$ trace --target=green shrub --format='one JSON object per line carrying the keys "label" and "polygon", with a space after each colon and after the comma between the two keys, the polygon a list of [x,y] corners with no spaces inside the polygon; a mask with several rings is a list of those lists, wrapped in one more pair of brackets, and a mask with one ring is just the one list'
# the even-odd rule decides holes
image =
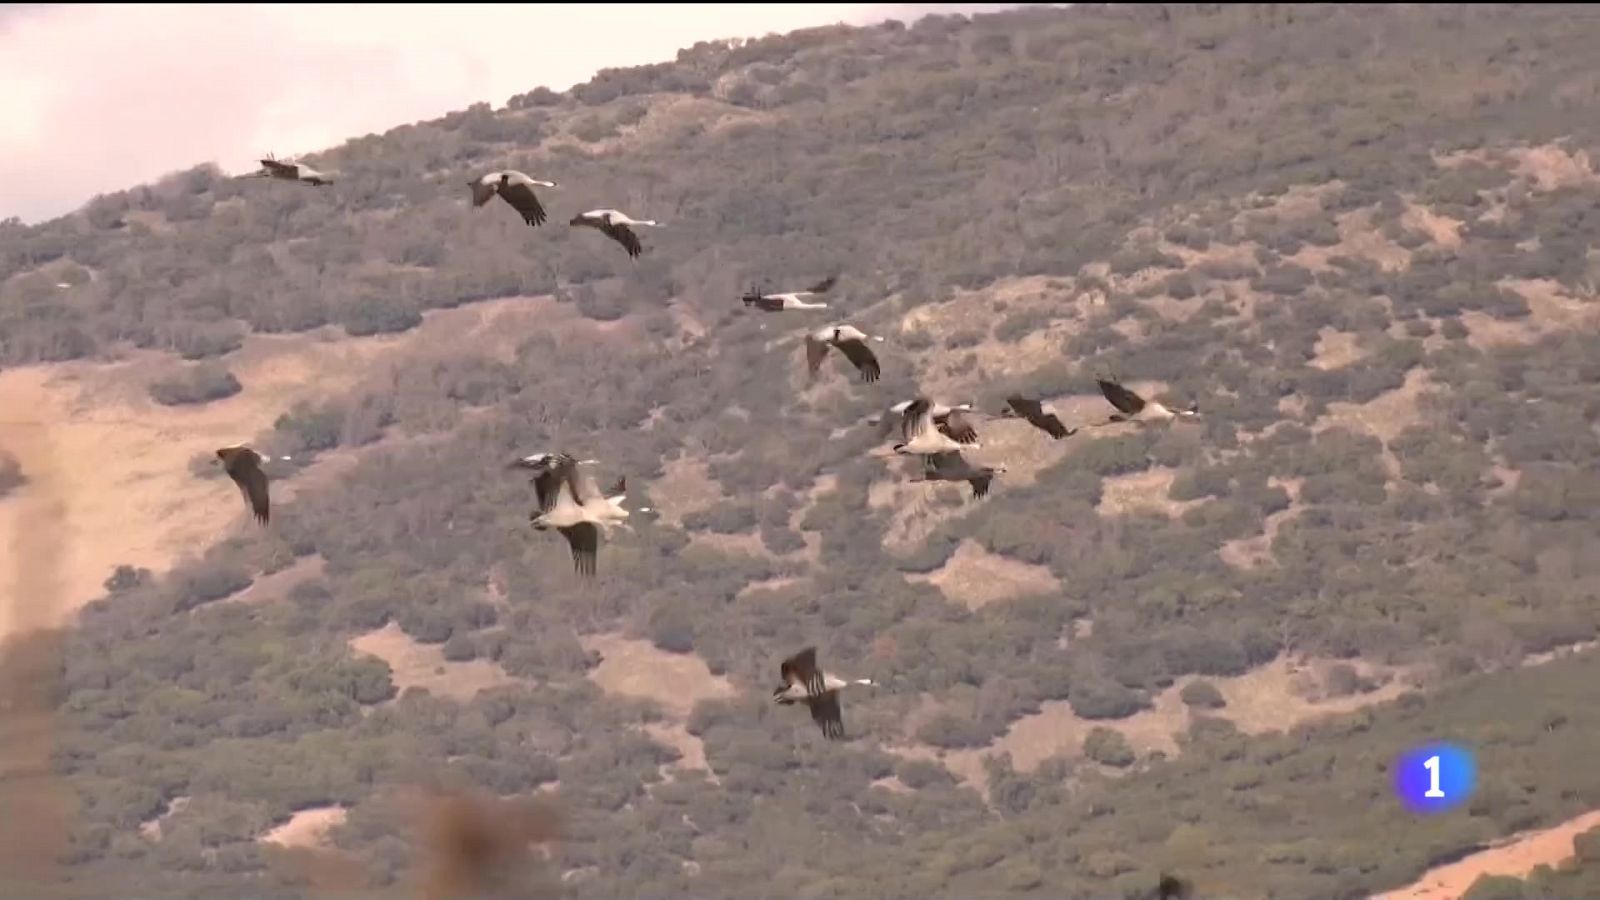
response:
{"label": "green shrub", "polygon": [[1069,699],[1073,712],[1081,718],[1093,720],[1108,720],[1126,718],[1150,706],[1149,700],[1145,696],[1118,683],[1101,678],[1086,680],[1083,684],[1074,683]]}
{"label": "green shrub", "polygon": [[447,661],[454,662],[464,662],[473,659],[477,656],[477,650],[476,643],[470,635],[461,632],[457,632],[452,634],[442,647],[442,654]]}
{"label": "green shrub", "polygon": [[1094,726],[1085,738],[1083,749],[1085,756],[1098,763],[1119,768],[1131,765],[1137,759],[1125,737],[1119,731],[1101,726]]}
{"label": "green shrub", "polygon": [[1219,709],[1226,705],[1225,699],[1218,688],[1211,682],[1201,679],[1197,679],[1186,685],[1180,693],[1181,700],[1188,706],[1200,709]]}
{"label": "green shrub", "polygon": [[200,404],[232,396],[241,392],[242,386],[232,373],[218,363],[203,363],[186,370],[180,375],[155,381],[148,386],[149,395],[157,402],[169,406]]}

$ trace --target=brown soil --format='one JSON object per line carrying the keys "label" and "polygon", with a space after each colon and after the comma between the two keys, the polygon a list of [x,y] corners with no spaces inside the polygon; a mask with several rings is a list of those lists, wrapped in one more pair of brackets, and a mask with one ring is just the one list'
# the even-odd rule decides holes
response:
{"label": "brown soil", "polygon": [[419,643],[403,632],[397,623],[391,622],[381,628],[351,639],[348,644],[354,652],[369,654],[387,662],[392,670],[392,681],[400,693],[411,687],[424,688],[436,696],[447,697],[463,702],[469,701],[480,691],[506,684],[518,683],[518,679],[506,673],[498,663],[482,658],[457,663],[445,660],[441,645]]}
{"label": "brown soil", "polygon": [[631,639],[616,634],[587,636],[581,640],[585,649],[599,651],[604,660],[588,675],[605,691],[654,701],[679,718],[687,717],[698,700],[734,697],[736,691],[726,678],[712,675],[704,662],[695,654],[678,654],[660,650],[648,641]]}
{"label": "brown soil", "polygon": [[1021,562],[993,553],[974,540],[964,539],[942,567],[930,574],[909,576],[910,580],[932,584],[953,601],[975,610],[991,603],[1026,596],[1052,593],[1060,590],[1060,583],[1045,567]]}
{"label": "brown soil", "polygon": [[1378,895],[1372,900],[1458,900],[1480,876],[1499,875],[1524,878],[1540,865],[1555,866],[1574,856],[1574,837],[1600,825],[1600,811],[1591,811],[1552,828],[1517,835],[1506,842],[1453,863],[1430,870],[1412,885]]}

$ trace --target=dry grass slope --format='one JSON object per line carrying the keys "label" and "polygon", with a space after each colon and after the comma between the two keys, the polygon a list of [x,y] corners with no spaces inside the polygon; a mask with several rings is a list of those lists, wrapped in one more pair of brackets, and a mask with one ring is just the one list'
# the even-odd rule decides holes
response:
{"label": "dry grass slope", "polygon": [[481,691],[507,684],[517,683],[518,679],[506,673],[498,663],[485,659],[452,662],[445,659],[440,645],[420,644],[405,633],[397,623],[391,621],[383,627],[351,639],[349,645],[352,651],[380,658],[392,668],[391,678],[399,694],[412,687],[422,688],[437,696],[452,698],[462,702],[469,701]]}
{"label": "dry grass slope", "polygon": [[1060,590],[1060,583],[1045,567],[1021,562],[993,553],[974,540],[964,539],[944,565],[930,574],[910,576],[911,580],[934,585],[951,600],[976,610],[988,604],[1031,595],[1048,594]]}
{"label": "dry grass slope", "polygon": [[658,649],[648,641],[630,639],[617,634],[585,636],[581,641],[586,650],[598,651],[603,657],[601,662],[588,676],[605,691],[653,701],[680,719],[687,716],[697,702],[703,699],[722,699],[734,696],[736,691],[726,678],[712,675],[705,663],[694,654],[676,654]]}

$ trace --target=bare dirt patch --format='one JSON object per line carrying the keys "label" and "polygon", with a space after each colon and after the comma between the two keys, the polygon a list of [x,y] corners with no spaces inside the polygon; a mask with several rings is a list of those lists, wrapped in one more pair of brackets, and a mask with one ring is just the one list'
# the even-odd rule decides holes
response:
{"label": "bare dirt patch", "polygon": [[1376,206],[1351,211],[1338,216],[1336,220],[1341,238],[1340,243],[1326,249],[1327,258],[1337,255],[1370,260],[1386,271],[1399,271],[1409,267],[1412,252],[1389,239],[1374,224]]}
{"label": "bare dirt patch", "polygon": [[1588,652],[1600,645],[1600,641],[1590,640],[1554,648],[1540,653],[1530,654],[1523,659],[1521,665],[1525,667],[1535,667],[1576,654]]}
{"label": "bare dirt patch", "polygon": [[140,823],[139,828],[141,836],[152,841],[160,841],[162,837],[163,824],[173,816],[181,813],[189,804],[190,800],[189,796],[179,796],[170,801],[162,813]]}
{"label": "bare dirt patch", "polygon": [[1525,878],[1539,865],[1555,866],[1575,856],[1575,837],[1600,825],[1600,811],[1591,811],[1548,829],[1523,833],[1509,838],[1495,846],[1453,863],[1430,870],[1412,885],[1378,895],[1372,900],[1453,900],[1462,896],[1480,876],[1491,875]]}
{"label": "bare dirt patch", "polygon": [[691,544],[698,544],[728,555],[776,558],[766,547],[759,534],[724,534],[709,532],[691,532],[689,536]]}
{"label": "bare dirt patch", "polygon": [[1508,496],[1516,489],[1522,474],[1520,470],[1508,467],[1503,461],[1498,461],[1490,468],[1489,483],[1491,487],[1487,493],[1491,498],[1502,499]]}
{"label": "bare dirt patch", "polygon": [[1430,150],[1430,155],[1437,166],[1448,170],[1458,168],[1468,163],[1475,163],[1488,165],[1492,163],[1488,150],[1480,149],[1470,150],[1460,150],[1443,153],[1436,151]]}
{"label": "bare dirt patch", "polygon": [[1089,721],[1076,716],[1067,701],[1048,701],[1042,704],[1040,713],[1017,720],[1004,735],[995,741],[987,751],[972,751],[981,755],[998,751],[1010,752],[1014,767],[1020,772],[1034,771],[1044,760],[1057,755],[1081,756],[1084,741],[1094,727],[1104,726],[1122,733],[1134,751],[1142,756],[1157,750],[1170,754],[1178,752],[1174,735],[1185,727],[1187,719],[1181,702],[1164,694],[1156,698],[1157,706],[1122,720],[1108,721]]}
{"label": "bare dirt patch", "polygon": [[982,758],[988,749],[954,750],[938,750],[922,744],[888,745],[881,747],[884,751],[904,759],[934,762],[943,766],[960,782],[974,789],[987,799],[987,775],[982,766]]}
{"label": "bare dirt patch", "polygon": [[1387,447],[1405,428],[1423,421],[1417,400],[1431,385],[1431,374],[1423,367],[1415,367],[1408,371],[1404,383],[1401,387],[1383,394],[1364,404],[1333,402],[1328,404],[1327,412],[1313,424],[1312,430],[1319,433],[1329,427],[1342,426],[1353,431],[1364,431],[1377,437],[1383,442],[1382,461],[1392,480],[1399,478],[1400,468],[1398,460]]}
{"label": "bare dirt patch", "polygon": [[903,795],[913,793],[913,790],[902,782],[897,776],[890,775],[882,778],[877,779],[870,783],[870,787],[877,787],[882,788],[892,793]]}
{"label": "bare dirt patch", "polygon": [[1555,144],[1509,150],[1508,154],[1515,162],[1514,174],[1530,179],[1535,189],[1541,192],[1595,184],[1600,181],[1593,168],[1586,150],[1580,149],[1575,153],[1570,153],[1564,148]]}
{"label": "bare dirt patch", "polygon": [[1436,245],[1449,248],[1458,248],[1461,242],[1460,230],[1464,222],[1438,214],[1426,207],[1415,203],[1408,199],[1406,211],[1402,215],[1400,221],[1405,227],[1425,232]]}
{"label": "bare dirt patch", "polygon": [[327,806],[296,811],[287,822],[272,829],[257,839],[261,842],[276,844],[287,848],[320,846],[325,843],[328,831],[344,822],[348,811],[338,806]]}
{"label": "bare dirt patch", "polygon": [[[1273,661],[1241,676],[1209,679],[1221,692],[1227,705],[1216,714],[1228,719],[1243,732],[1253,734],[1287,730],[1299,724],[1329,715],[1346,713],[1397,697],[1411,685],[1404,670],[1356,660],[1348,661],[1360,677],[1379,684],[1374,690],[1337,697],[1327,696],[1326,685],[1330,668],[1338,663],[1332,660],[1310,660],[1294,664],[1286,656]],[[1185,678],[1175,684],[1167,693],[1180,691],[1193,678]]]}
{"label": "bare dirt patch", "polygon": [[1547,279],[1501,279],[1498,284],[1521,295],[1530,307],[1532,325],[1541,333],[1577,327],[1593,327],[1600,318],[1600,304],[1573,296],[1558,282]]}
{"label": "bare dirt patch", "polygon": [[[969,786],[986,791],[985,756],[1008,752],[1017,771],[1028,773],[1053,756],[1081,759],[1084,740],[1099,725],[1120,732],[1140,758],[1158,752],[1171,756],[1181,751],[1177,738],[1189,728],[1193,714],[1180,698],[1183,687],[1197,679],[1187,675],[1152,698],[1152,707],[1122,720],[1085,720],[1074,714],[1068,701],[1045,701],[1038,713],[1015,720],[1004,734],[985,747],[957,750],[940,750],[916,743],[883,748],[903,758],[938,761]],[[1209,714],[1228,718],[1242,731],[1253,734],[1289,729],[1301,723],[1393,699],[1410,685],[1406,671],[1357,660],[1350,663],[1360,677],[1377,685],[1372,691],[1339,697],[1327,697],[1328,672],[1334,660],[1310,660],[1297,665],[1282,657],[1242,676],[1206,679],[1218,687],[1228,705]],[[960,706],[926,697],[902,722],[902,732],[909,735],[940,710]]]}
{"label": "bare dirt patch", "polygon": [[1186,269],[1191,270],[1204,263],[1215,262],[1259,268],[1255,254],[1258,246],[1253,240],[1238,244],[1211,243],[1203,251],[1180,245],[1164,242],[1159,245],[1163,252],[1177,256],[1184,261]]}
{"label": "bare dirt patch", "polygon": [[909,576],[910,580],[933,584],[950,599],[976,611],[989,603],[1026,596],[1051,593],[1060,590],[1060,583],[1045,567],[1021,562],[993,553],[972,539],[964,539],[942,567],[930,574]]}
{"label": "bare dirt patch", "polygon": [[705,699],[724,699],[734,697],[737,692],[726,678],[712,675],[706,664],[697,655],[671,653],[659,649],[647,641],[626,638],[618,634],[584,636],[580,641],[586,650],[599,651],[603,661],[587,675],[606,692],[655,701],[668,712],[680,718],[687,717],[696,702]]}
{"label": "bare dirt patch", "polygon": [[[988,782],[984,758],[1009,752],[1013,767],[1019,772],[1033,772],[1047,759],[1057,756],[1081,759],[1084,740],[1097,724],[1120,731],[1141,757],[1157,750],[1172,756],[1179,749],[1174,736],[1187,726],[1187,714],[1174,691],[1156,697],[1154,708],[1119,721],[1090,721],[1076,717],[1067,701],[1045,701],[1038,713],[1015,720],[1005,733],[985,747],[953,750],[937,749],[917,742],[883,747],[885,751],[906,758],[938,762],[960,781],[987,797]],[[961,706],[924,697],[920,705],[903,721],[902,733],[911,734],[939,710]]]}
{"label": "bare dirt patch", "polygon": [[[946,302],[920,304],[906,313],[888,335],[892,341],[914,334],[926,335],[935,345],[923,350],[896,349],[915,371],[922,390],[936,396],[950,396],[950,402],[970,402],[967,395],[974,376],[993,380],[1025,375],[1059,355],[1062,340],[1078,331],[1095,297],[1053,277],[1031,276],[998,280],[978,290],[962,292]],[[1015,314],[1035,314],[1039,319],[1028,331],[1009,341],[994,336],[995,326]],[[959,338],[965,346],[955,347],[952,342]]]}
{"label": "bare dirt patch", "polygon": [[736,601],[743,600],[755,593],[765,591],[773,591],[796,585],[807,579],[798,577],[778,577],[752,582],[743,587],[735,596]]}
{"label": "bare dirt patch", "polygon": [[1204,502],[1203,500],[1177,501],[1170,499],[1169,494],[1176,473],[1174,469],[1157,466],[1142,472],[1105,478],[1102,482],[1102,496],[1095,510],[1102,516],[1126,515],[1141,509],[1158,511],[1172,518],[1177,518],[1190,508]]}
{"label": "bare dirt patch", "polygon": [[1252,193],[1248,199],[1252,210],[1269,212],[1281,219],[1294,220],[1318,214],[1323,210],[1323,199],[1343,186],[1338,180],[1317,184],[1301,184],[1290,187],[1278,196],[1270,198]]}
{"label": "bare dirt patch", "polygon": [[1319,337],[1314,349],[1315,355],[1308,365],[1326,371],[1345,367],[1363,358],[1365,354],[1359,347],[1360,340],[1358,335],[1325,327],[1319,330]]}
{"label": "bare dirt patch", "polygon": [[676,527],[682,527],[683,516],[708,508],[723,499],[724,494],[719,483],[710,476],[706,460],[687,453],[663,465],[663,474],[649,484],[654,508],[658,510],[661,518]]}
{"label": "bare dirt patch", "polygon": [[57,455],[59,447],[51,430],[37,423],[0,424],[0,450],[20,464],[27,483],[0,504],[0,610],[0,810],[0,880],[52,887],[60,878],[59,856],[66,851],[78,795],[58,775],[52,765],[64,666],[61,632],[49,630],[62,619],[69,575],[67,515],[70,480]]}
{"label": "bare dirt patch", "polygon": [[[259,434],[296,401],[315,399],[353,386],[387,355],[422,341],[436,346],[466,340],[486,353],[509,353],[515,348],[514,336],[544,326],[534,298],[513,298],[429,313],[421,326],[404,334],[352,339],[332,328],[301,335],[253,335],[221,361],[239,378],[244,390],[231,397],[198,406],[168,407],[154,403],[144,392],[148,378],[175,366],[171,357],[141,351],[113,364],[79,362],[15,368],[0,372],[0,430],[18,429],[31,422],[47,428],[58,459],[95,460],[59,482],[64,513],[62,616],[103,593],[102,583],[120,563],[141,566],[159,573],[186,555],[199,554],[232,526],[242,527],[247,521],[236,490],[226,478],[200,479],[189,472],[191,458]],[[23,527],[28,487],[0,504],[0,535]],[[5,629],[12,597],[0,595],[0,635]],[[0,555],[0,563],[9,568],[14,562]]]}
{"label": "bare dirt patch", "polygon": [[1538,339],[1541,333],[1539,322],[1531,320],[1503,320],[1476,310],[1461,312],[1459,319],[1469,334],[1466,339],[1469,345],[1480,350],[1492,350],[1506,346],[1530,343]]}
{"label": "bare dirt patch", "polygon": [[391,622],[381,628],[351,639],[348,643],[353,651],[374,656],[387,662],[392,670],[392,680],[400,693],[411,687],[425,688],[432,694],[465,702],[470,700],[480,691],[506,684],[518,683],[518,679],[508,674],[494,661],[482,659],[451,663],[444,658],[441,645],[420,644],[404,633],[397,623]]}

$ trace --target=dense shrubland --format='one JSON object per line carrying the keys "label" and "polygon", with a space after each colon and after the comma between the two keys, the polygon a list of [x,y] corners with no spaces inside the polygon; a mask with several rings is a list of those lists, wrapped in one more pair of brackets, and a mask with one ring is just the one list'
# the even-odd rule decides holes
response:
{"label": "dense shrubland", "polygon": [[[1593,659],[1501,672],[1526,656],[1596,636],[1599,335],[1561,326],[1497,346],[1476,339],[1483,323],[1529,328],[1544,315],[1515,281],[1544,279],[1571,297],[1592,297],[1600,181],[1535,191],[1504,152],[1565,136],[1572,151],[1596,148],[1595,15],[1580,7],[1184,7],[1045,10],[695,46],[672,63],[605,73],[564,95],[535,89],[497,113],[485,106],[354,140],[317,157],[348,176],[324,192],[224,178],[209,166],[93,201],[81,213],[32,228],[0,224],[0,359],[11,365],[156,349],[199,363],[161,390],[176,403],[221,397],[228,356],[250,332],[291,333],[333,324],[356,336],[409,329],[431,310],[494,297],[552,294],[584,316],[574,331],[530,337],[510,362],[437,347],[391,379],[289,408],[258,439],[303,466],[334,450],[363,451],[342,477],[275,510],[272,530],[218,543],[172,574],[118,571],[70,639],[59,764],[82,799],[73,845],[75,872],[168,893],[269,892],[278,878],[251,838],[300,808],[352,806],[333,838],[387,885],[404,870],[404,843],[368,807],[378,787],[415,777],[418,761],[506,794],[558,783],[575,822],[557,857],[578,896],[738,896],[782,871],[785,893],[849,896],[1142,896],[1160,868],[1180,868],[1216,895],[1353,896],[1400,883],[1493,837],[1600,805],[1600,782],[1582,760],[1600,734]],[[1030,394],[1089,393],[1105,371],[1165,382],[1164,396],[1201,400],[1203,419],[1174,431],[1074,436],[1070,453],[892,555],[882,545],[895,510],[870,503],[873,482],[900,477],[859,429],[829,437],[918,387],[903,353],[1018,344],[1058,318],[1072,327],[1011,379]],[[562,542],[528,535],[529,487],[501,468],[510,455],[558,446],[603,456],[643,506],[670,459],[701,456],[721,496],[672,524],[647,520],[603,547],[599,583],[577,589]],[[897,333],[900,313],[1017,276],[1048,275],[1052,286],[977,323],[886,345],[884,383],[868,390],[829,364],[817,395],[795,395],[802,366],[777,319],[742,315],[736,295],[752,279],[806,280],[838,270],[843,314],[868,331]],[[1422,672],[1427,692],[1278,737],[1241,734],[1215,685],[1289,653],[1388,662]],[[715,776],[661,770],[677,753],[638,730],[657,713],[596,688],[581,636],[614,629],[702,659],[742,694],[698,703],[688,721]],[[468,209],[461,173],[504,162],[563,181],[562,198],[596,197],[668,222],[638,263],[558,220],[530,231],[499,207]],[[1387,800],[1386,765],[1404,745],[1441,732],[1476,744],[1485,794],[1465,815],[1415,822]],[[982,747],[1057,699],[1094,724],[1084,747],[1022,773],[1002,757],[978,786],[884,746]],[[822,746],[804,713],[766,702],[781,656],[813,641],[836,663],[894,686],[845,703],[852,744]],[[346,639],[392,622],[451,661],[490,660],[519,680],[463,702],[400,689],[388,664],[348,650]],[[1058,592],[970,610],[906,575],[938,570],[965,538],[1058,577]],[[1141,757],[1115,727],[1187,675],[1181,701],[1195,713],[1172,758]],[[1195,502],[1182,513],[1096,514],[1110,478],[1173,468],[1170,500]],[[257,577],[315,553],[327,567],[273,603],[221,603]],[[1395,397],[1422,370],[1428,380],[1384,441],[1339,410]],[[1326,329],[1354,335],[1358,361],[1317,365]],[[158,844],[136,830],[180,795],[193,800]],[[1409,204],[1461,221],[1458,243],[1436,241]],[[1267,532],[1267,564],[1231,565],[1227,549]],[[1386,267],[1342,239],[1348,227],[1406,260]],[[961,366],[986,409],[1011,386]],[[1370,688],[1349,665],[1324,686],[1336,696]],[[756,534],[762,552],[744,552],[712,538]],[[1594,884],[1589,860],[1550,884]],[[940,706],[905,733],[920,696]],[[1460,149],[1483,154],[1448,168],[1435,158]],[[803,579],[742,595],[752,581]],[[869,786],[893,774],[909,793]],[[680,341],[684,318],[707,335]],[[1086,618],[1093,635],[1061,640]]]}

